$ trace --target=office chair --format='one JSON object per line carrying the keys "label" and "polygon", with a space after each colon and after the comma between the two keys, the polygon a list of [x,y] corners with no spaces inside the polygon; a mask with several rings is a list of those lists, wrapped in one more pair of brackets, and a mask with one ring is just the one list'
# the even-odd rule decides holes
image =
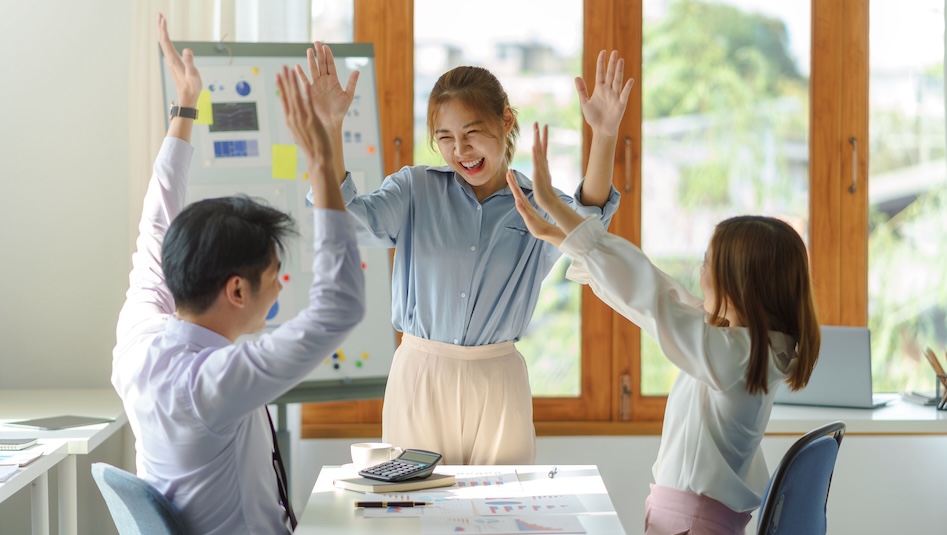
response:
{"label": "office chair", "polygon": [[826,508],[830,485],[840,445],[847,425],[839,420],[810,431],[795,442],[785,454],[772,476],[761,502],[757,531],[758,535],[824,535],[827,529]]}
{"label": "office chair", "polygon": [[176,511],[168,500],[150,484],[132,474],[105,463],[97,462],[92,464],[92,475],[103,496],[120,535],[185,535],[183,524]]}

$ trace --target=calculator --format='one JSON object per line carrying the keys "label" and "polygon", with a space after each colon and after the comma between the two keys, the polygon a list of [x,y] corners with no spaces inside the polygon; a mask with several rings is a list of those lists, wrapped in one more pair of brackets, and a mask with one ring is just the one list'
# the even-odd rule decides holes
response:
{"label": "calculator", "polygon": [[372,479],[392,482],[410,479],[421,479],[429,477],[433,472],[436,464],[441,460],[442,456],[438,453],[415,449],[406,449],[400,456],[395,459],[362,469],[358,472],[361,476]]}

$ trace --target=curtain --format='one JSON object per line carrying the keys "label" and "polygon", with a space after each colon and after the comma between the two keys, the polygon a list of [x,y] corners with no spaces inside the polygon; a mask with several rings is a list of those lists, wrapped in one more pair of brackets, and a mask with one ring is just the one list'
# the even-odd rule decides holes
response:
{"label": "curtain", "polygon": [[133,251],[143,199],[151,172],[152,164],[166,132],[167,105],[164,101],[161,77],[161,58],[159,52],[157,22],[158,13],[162,13],[167,17],[170,36],[173,41],[207,41],[232,40],[235,33],[235,0],[137,0],[134,4],[131,24],[134,29],[129,70],[129,110],[128,115],[130,136],[129,145],[129,248]]}

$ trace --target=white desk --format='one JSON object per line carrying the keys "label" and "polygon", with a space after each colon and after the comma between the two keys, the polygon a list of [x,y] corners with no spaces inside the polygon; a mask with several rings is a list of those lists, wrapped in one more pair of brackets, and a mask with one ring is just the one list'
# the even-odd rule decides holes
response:
{"label": "white desk", "polygon": [[43,439],[33,448],[41,448],[43,452],[42,456],[26,466],[21,468],[8,480],[0,484],[0,502],[5,500],[26,486],[32,484],[31,495],[31,509],[32,531],[33,535],[49,535],[48,486],[48,472],[62,461],[68,457],[68,445],[66,441],[55,439]]}
{"label": "white desk", "polygon": [[[382,533],[389,535],[420,534],[420,518],[364,518],[361,511],[354,509],[354,502],[360,499],[361,494],[336,488],[331,484],[334,479],[355,476],[354,470],[327,466],[322,468],[305,509],[302,513],[295,535],[321,535],[334,534],[375,535]],[[598,471],[596,465],[560,465],[555,478],[551,479],[547,475],[551,467],[547,464],[509,467],[489,466],[443,467],[460,472],[466,469],[477,471],[515,469],[524,492],[534,495],[576,495],[587,512],[577,515],[589,535],[626,535]]]}
{"label": "white desk", "polygon": [[837,420],[845,421],[847,427],[846,434],[885,435],[947,435],[947,411],[936,410],[934,406],[921,406],[898,399],[886,406],[874,409],[853,409],[783,405],[775,405],[766,431],[767,434],[782,434],[801,435],[823,424]]}
{"label": "white desk", "polygon": [[[62,389],[0,390],[0,438],[36,437],[44,441],[61,441],[64,457],[54,463],[57,454],[33,462],[38,464],[36,470],[45,469],[41,478],[45,493],[45,472],[57,465],[59,479],[58,490],[59,534],[64,535],[76,535],[78,527],[76,455],[88,454],[115,433],[123,428],[127,422],[121,401],[116,392],[110,388],[98,389]],[[69,415],[100,417],[115,419],[111,423],[50,431],[4,426],[4,422],[46,417]],[[34,485],[32,505],[33,533],[48,533],[48,512],[38,511],[36,498],[40,490]],[[0,501],[6,497],[5,493],[0,493]],[[35,471],[30,464],[30,475]]]}

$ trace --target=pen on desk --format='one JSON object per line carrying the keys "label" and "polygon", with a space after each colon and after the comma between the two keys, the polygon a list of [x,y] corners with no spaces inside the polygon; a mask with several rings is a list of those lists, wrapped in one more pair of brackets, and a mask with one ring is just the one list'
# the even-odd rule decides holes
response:
{"label": "pen on desk", "polygon": [[397,507],[410,507],[431,505],[431,502],[398,501],[358,501],[354,503],[356,508],[374,508]]}
{"label": "pen on desk", "polygon": [[550,478],[554,478],[558,471],[556,466],[553,466],[551,470],[548,473],[548,477]]}

